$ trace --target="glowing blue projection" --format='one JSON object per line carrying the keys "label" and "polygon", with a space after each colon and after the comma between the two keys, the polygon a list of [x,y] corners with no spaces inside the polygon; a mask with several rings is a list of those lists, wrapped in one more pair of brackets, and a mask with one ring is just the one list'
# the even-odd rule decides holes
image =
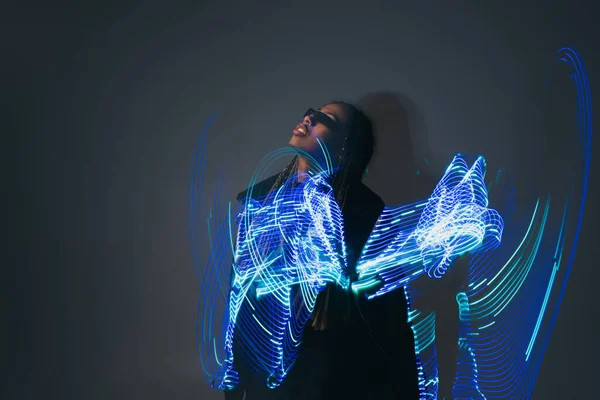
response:
{"label": "glowing blue projection", "polygon": [[394,207],[386,207],[377,222],[364,248],[357,265],[358,281],[353,283],[352,287],[355,292],[363,291],[374,286],[382,286],[374,293],[367,297],[372,298],[404,286],[425,272],[432,278],[441,278],[449,267],[453,259],[460,255],[477,250],[481,251],[498,245],[501,239],[503,226],[502,219],[496,211],[488,208],[488,200],[487,191],[483,180],[485,172],[485,163],[483,157],[478,157],[473,165],[469,168],[463,156],[457,155],[453,159],[439,183],[428,200],[406,206]]}
{"label": "glowing blue projection", "polygon": [[[558,52],[557,62],[570,68],[570,76],[576,88],[577,113],[573,117],[573,129],[577,145],[573,152],[574,168],[562,165],[562,176],[558,175],[547,193],[530,204],[525,203],[523,197],[511,190],[509,183],[495,185],[490,190],[490,197],[504,218],[506,225],[502,244],[493,252],[476,254],[471,260],[467,287],[465,293],[469,301],[471,330],[466,330],[464,338],[476,357],[477,375],[463,375],[476,383],[486,399],[525,399],[530,397],[564,292],[572,265],[581,226],[589,175],[592,131],[590,87],[582,61],[574,49],[564,48]],[[454,398],[465,398],[455,383]]]}
{"label": "glowing blue projection", "polygon": [[[490,202],[503,218],[502,240],[497,247],[475,253],[470,257],[467,278],[462,291],[455,295],[460,318],[457,362],[452,393],[452,399],[530,399],[541,363],[556,317],[572,265],[581,224],[589,175],[592,127],[590,90],[583,64],[574,49],[564,48],[559,51],[557,61],[571,67],[570,76],[577,90],[577,113],[573,117],[573,131],[577,132],[577,145],[571,156],[573,167],[562,165],[560,172],[542,196],[536,192],[532,202],[526,190],[517,190],[507,171],[499,171],[494,182],[490,183],[488,193]],[[416,291],[409,280],[399,281],[406,293],[419,362],[421,399],[437,399],[440,379],[452,379],[438,370],[435,332],[436,312],[420,305],[426,297],[435,294]],[[379,275],[393,289],[396,275],[386,274],[386,266],[374,264],[382,271]],[[405,279],[416,270],[408,264],[405,272],[397,274]]]}
{"label": "glowing blue projection", "polygon": [[440,379],[451,379],[439,371],[436,350],[436,325],[439,316],[421,300],[436,294],[417,291],[417,279],[442,282],[461,255],[470,254],[467,277],[461,290],[454,294],[459,318],[458,353],[452,399],[529,399],[571,270],[583,214],[590,165],[592,124],[590,88],[583,63],[575,51],[567,47],[558,52],[557,61],[568,66],[577,91],[577,117],[573,124],[579,134],[575,155],[579,169],[564,168],[560,179],[551,188],[533,194],[533,200],[516,187],[508,173],[500,170],[493,181],[484,184],[486,166],[483,157],[477,157],[471,165],[463,155],[456,155],[428,198],[412,204],[384,208],[357,262],[357,279],[352,282],[346,274],[346,255],[343,220],[330,185],[331,161],[323,147],[326,168],[300,180],[293,175],[262,198],[251,197],[255,183],[275,160],[298,153],[293,148],[276,151],[265,158],[250,181],[247,197],[236,205],[223,200],[227,182],[220,175],[212,192],[203,187],[206,167],[206,126],[194,157],[189,192],[189,231],[200,287],[197,324],[198,356],[209,383],[218,390],[228,390],[240,383],[235,361],[242,359],[263,377],[266,386],[274,388],[282,383],[301,351],[302,333],[312,313],[318,294],[330,281],[348,290],[351,295],[372,298],[403,289],[415,338],[421,399],[437,399]]}
{"label": "glowing blue projection", "polygon": [[341,210],[333,198],[332,190],[322,174],[316,174],[302,183],[295,183],[295,177],[289,180],[270,197],[262,201],[249,199],[240,216],[234,267],[234,276],[230,295],[229,314],[225,342],[227,354],[220,377],[222,389],[236,384],[236,374],[234,368],[233,338],[234,333],[246,352],[250,354],[254,367],[268,375],[267,384],[274,388],[281,383],[298,354],[304,327],[313,310],[318,293],[331,281],[343,286],[349,285],[342,272],[346,264]]}
{"label": "glowing blue projection", "polygon": [[[224,344],[225,354],[219,358],[219,369],[213,376],[213,385],[221,389],[233,388],[239,381],[235,368],[234,342],[237,341],[254,368],[265,376],[265,383],[270,387],[276,387],[282,382],[298,355],[304,328],[313,310],[318,294],[329,281],[348,289],[350,285],[349,278],[344,275],[346,265],[342,215],[327,181],[328,170],[310,176],[302,183],[294,175],[264,199],[255,200],[248,195],[237,218],[238,228],[233,267],[233,275],[228,301]],[[457,154],[430,199],[417,207],[418,211],[400,214],[419,216],[406,232],[398,232],[396,236],[408,239],[386,241],[385,255],[397,255],[392,264],[386,265],[375,258],[362,257],[358,267],[360,277],[383,276],[384,280],[404,271],[405,264],[411,264],[419,273],[428,271],[434,276],[441,275],[454,256],[496,244],[500,239],[502,228],[501,219],[496,212],[487,208],[487,195],[483,181],[483,159],[479,158],[470,169],[464,159]],[[388,231],[403,220],[397,217],[385,226],[379,222],[372,235],[380,238],[379,230]],[[369,265],[380,265],[386,266],[385,273],[378,268],[369,271]],[[365,285],[359,280],[352,288],[356,293]],[[392,289],[384,285],[385,290],[377,295]]]}
{"label": "glowing blue projection", "polygon": [[[239,380],[234,361],[236,344],[254,369],[264,375],[266,385],[273,388],[280,384],[298,355],[304,327],[313,310],[317,295],[329,281],[344,287],[349,287],[348,279],[341,274],[346,265],[341,211],[334,199],[327,178],[331,173],[331,168],[310,174],[303,182],[294,175],[265,197],[254,200],[252,195],[254,184],[264,169],[279,158],[297,154],[298,150],[284,149],[273,152],[265,158],[251,179],[247,195],[242,204],[228,205],[226,214],[217,208],[221,202],[221,186],[214,192],[214,208],[205,216],[201,215],[202,207],[197,206],[205,201],[201,183],[206,157],[206,140],[203,134],[195,159],[190,194],[190,235],[196,243],[201,244],[197,238],[204,235],[198,229],[206,218],[209,258],[200,279],[202,296],[199,303],[198,344],[202,366],[213,387],[224,390],[234,387]],[[325,157],[327,167],[332,163]],[[202,267],[199,257],[195,260]]]}

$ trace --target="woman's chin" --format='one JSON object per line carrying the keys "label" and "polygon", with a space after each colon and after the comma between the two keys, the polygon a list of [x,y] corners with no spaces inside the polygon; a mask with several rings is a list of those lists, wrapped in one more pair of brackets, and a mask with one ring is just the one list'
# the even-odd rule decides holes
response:
{"label": "woman's chin", "polygon": [[303,138],[293,135],[289,142],[289,144],[290,146],[297,149],[304,150],[306,151],[304,144],[301,139]]}

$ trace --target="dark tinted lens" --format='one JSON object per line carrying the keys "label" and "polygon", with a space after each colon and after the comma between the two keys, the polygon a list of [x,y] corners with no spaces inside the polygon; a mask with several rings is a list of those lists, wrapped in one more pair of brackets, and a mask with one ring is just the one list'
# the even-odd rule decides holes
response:
{"label": "dark tinted lens", "polygon": [[335,123],[330,117],[323,113],[319,111],[309,108],[304,115],[304,117],[309,116],[319,123],[321,123],[326,126],[330,129],[332,129],[332,130],[336,128],[336,124]]}

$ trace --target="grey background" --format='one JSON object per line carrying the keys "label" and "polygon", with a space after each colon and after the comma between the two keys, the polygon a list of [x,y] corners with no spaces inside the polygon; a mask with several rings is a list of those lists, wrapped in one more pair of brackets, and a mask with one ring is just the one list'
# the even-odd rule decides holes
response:
{"label": "grey background", "polygon": [[[455,151],[483,153],[491,167],[501,166],[536,174],[546,138],[540,108],[543,79],[556,50],[566,44],[577,47],[586,61],[594,95],[600,92],[597,7],[567,2],[403,2],[236,2],[151,3],[136,2],[8,7],[2,14],[5,128],[18,149],[7,153],[8,174],[15,177],[16,190],[9,193],[17,208],[7,210],[7,220],[16,224],[15,262],[8,261],[4,280],[9,301],[7,350],[9,398],[138,399],[217,399],[222,397],[209,389],[197,365],[195,346],[195,316],[198,293],[187,232],[187,187],[192,153],[206,120],[217,113],[209,134],[212,161],[206,180],[210,185],[216,166],[229,162],[231,195],[243,186],[264,154],[286,144],[303,111],[335,99],[355,101],[372,92],[387,91],[406,99],[417,156],[432,159],[432,170],[439,172]],[[586,213],[574,269],[534,393],[533,399],[594,398],[600,353],[597,302],[593,295],[598,275],[595,247],[599,182],[593,160]],[[394,146],[403,144],[391,134],[382,137],[366,182],[391,205],[399,193],[385,183],[394,164]]]}

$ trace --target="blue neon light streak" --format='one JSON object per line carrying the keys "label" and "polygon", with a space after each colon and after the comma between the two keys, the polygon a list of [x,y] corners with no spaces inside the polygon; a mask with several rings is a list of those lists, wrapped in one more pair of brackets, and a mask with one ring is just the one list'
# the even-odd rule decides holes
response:
{"label": "blue neon light streak", "polygon": [[[325,168],[298,184],[293,177],[267,199],[255,200],[251,195],[258,178],[277,159],[297,152],[289,149],[279,150],[266,157],[250,180],[248,195],[244,202],[221,208],[222,187],[218,181],[212,207],[204,207],[206,197],[198,182],[202,182],[206,163],[206,131],[212,120],[205,127],[194,157],[189,195],[190,235],[193,256],[201,292],[196,323],[198,355],[202,368],[213,387],[223,390],[231,389],[240,382],[234,361],[243,356],[265,377],[265,385],[275,389],[285,378],[301,349],[303,330],[313,311],[317,296],[329,281],[372,299],[402,287],[407,297],[422,295],[409,290],[415,278],[442,279],[458,256],[471,253],[468,280],[456,299],[460,313],[459,356],[452,398],[529,398],[569,277],[580,232],[589,176],[592,127],[590,88],[585,68],[578,54],[569,47],[559,50],[557,60],[572,67],[572,79],[577,89],[577,126],[581,139],[581,171],[571,177],[564,201],[564,192],[536,193],[536,203],[523,206],[523,198],[507,184],[501,184],[501,169],[489,188],[484,184],[485,162],[481,156],[470,167],[460,154],[454,158],[429,198],[413,204],[385,208],[369,238],[357,263],[358,281],[345,276],[346,254],[342,218],[328,182],[333,166],[327,150],[320,142]],[[422,398],[436,398],[440,378],[435,353],[435,313],[410,308],[409,317],[414,331]],[[199,248],[203,240],[209,243],[209,253],[201,254]],[[241,344],[241,352],[234,354],[234,342]]]}

